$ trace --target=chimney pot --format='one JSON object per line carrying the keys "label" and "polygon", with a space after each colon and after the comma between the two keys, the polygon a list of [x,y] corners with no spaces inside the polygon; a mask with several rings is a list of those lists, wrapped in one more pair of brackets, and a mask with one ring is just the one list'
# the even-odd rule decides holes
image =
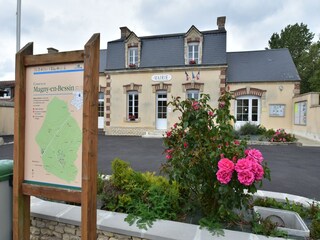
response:
{"label": "chimney pot", "polygon": [[120,27],[121,33],[121,39],[123,39],[127,38],[130,34],[131,33],[130,29],[128,29],[125,25],[124,27]]}
{"label": "chimney pot", "polygon": [[225,30],[225,25],[226,17],[224,16],[220,16],[222,17],[218,17],[217,20],[217,25],[219,30]]}
{"label": "chimney pot", "polygon": [[47,49],[47,50],[49,54],[54,53],[58,53],[59,51],[60,50],[50,47],[48,48]]}

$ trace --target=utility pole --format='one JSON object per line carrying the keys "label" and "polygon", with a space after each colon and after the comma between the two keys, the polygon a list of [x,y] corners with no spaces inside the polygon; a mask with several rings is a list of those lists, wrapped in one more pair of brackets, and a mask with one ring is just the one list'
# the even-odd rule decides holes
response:
{"label": "utility pole", "polygon": [[20,42],[21,26],[21,0],[17,0],[17,7],[16,18],[17,16],[16,21],[17,21],[16,24],[16,51],[17,53],[20,49]]}

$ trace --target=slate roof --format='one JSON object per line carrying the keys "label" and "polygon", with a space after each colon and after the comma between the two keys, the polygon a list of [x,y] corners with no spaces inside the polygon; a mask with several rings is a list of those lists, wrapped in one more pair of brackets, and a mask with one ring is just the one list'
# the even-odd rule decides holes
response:
{"label": "slate roof", "polygon": [[255,82],[262,82],[285,81],[297,81],[301,80],[295,66],[290,53],[288,49],[271,49],[269,50],[254,51],[236,52],[228,52],[227,55],[228,68],[227,69],[227,82],[230,83]]}
{"label": "slate roof", "polygon": [[104,73],[106,68],[107,56],[107,49],[101,49],[100,52],[100,56],[99,69],[99,73]]}
{"label": "slate roof", "polygon": [[[160,67],[185,67],[184,56],[184,39],[185,33],[178,33],[180,34],[156,35],[157,36],[140,37],[141,43],[141,55],[139,68]],[[203,31],[202,33],[204,38],[203,43],[203,49],[202,65],[224,65],[227,63],[226,54],[226,30],[213,30],[211,31]],[[125,69],[125,44],[123,39],[108,42],[107,53],[107,61],[106,70],[116,70]]]}
{"label": "slate roof", "polygon": [[0,88],[14,87],[15,85],[15,81],[0,81]]}

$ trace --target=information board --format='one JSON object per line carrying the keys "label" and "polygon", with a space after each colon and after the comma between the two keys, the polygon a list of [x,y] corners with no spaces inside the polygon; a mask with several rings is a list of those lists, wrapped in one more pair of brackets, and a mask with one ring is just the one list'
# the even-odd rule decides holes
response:
{"label": "information board", "polygon": [[83,78],[84,68],[83,63],[64,64],[29,67],[26,68],[26,108],[25,161],[25,182],[35,184],[56,186],[68,188],[81,188],[82,152],[82,126],[83,104]]}
{"label": "information board", "polygon": [[298,102],[294,103],[294,124],[299,125],[306,125],[307,123],[307,118],[306,120],[307,112],[307,102],[305,101],[301,101],[303,102]]}
{"label": "information board", "polygon": [[270,104],[269,107],[269,116],[276,117],[284,117],[285,115],[285,105],[283,104]]}

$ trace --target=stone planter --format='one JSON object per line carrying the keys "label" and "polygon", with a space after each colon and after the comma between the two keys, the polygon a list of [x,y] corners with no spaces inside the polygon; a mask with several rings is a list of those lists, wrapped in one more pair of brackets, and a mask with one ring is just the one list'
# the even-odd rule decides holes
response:
{"label": "stone planter", "polygon": [[305,223],[300,216],[300,215],[295,212],[284,210],[269,208],[264,207],[254,206],[254,211],[258,213],[262,217],[260,218],[266,219],[268,218],[273,222],[278,224],[278,229],[281,230],[285,231],[291,236],[305,237],[309,237],[310,233],[309,229],[308,228]]}

